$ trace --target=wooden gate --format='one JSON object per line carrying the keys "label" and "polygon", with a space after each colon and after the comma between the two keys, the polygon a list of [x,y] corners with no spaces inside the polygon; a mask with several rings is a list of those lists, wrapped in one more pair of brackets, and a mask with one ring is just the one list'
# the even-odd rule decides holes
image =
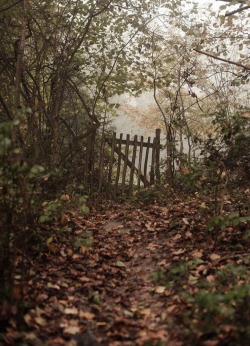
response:
{"label": "wooden gate", "polygon": [[107,183],[108,190],[114,197],[118,195],[126,195],[131,196],[134,189],[140,189],[141,186],[146,187],[160,182],[160,151],[161,147],[160,142],[160,129],[156,129],[155,136],[151,142],[151,137],[148,137],[147,141],[144,141],[144,137],[135,135],[133,139],[131,139],[128,133],[125,138],[123,132],[117,139],[117,134],[114,132],[112,137],[106,138],[105,141],[110,148],[110,154],[108,166]]}

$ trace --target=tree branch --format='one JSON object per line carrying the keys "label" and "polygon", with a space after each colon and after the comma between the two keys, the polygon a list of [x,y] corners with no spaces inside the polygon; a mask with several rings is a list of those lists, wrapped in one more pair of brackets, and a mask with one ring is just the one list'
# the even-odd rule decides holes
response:
{"label": "tree branch", "polygon": [[248,6],[241,7],[231,12],[226,13],[225,16],[230,16],[243,11],[249,9],[250,9],[250,6],[246,5]]}
{"label": "tree branch", "polygon": [[23,0],[19,0],[14,3],[6,7],[7,8],[0,9],[0,13],[8,10],[15,6]]}
{"label": "tree branch", "polygon": [[207,56],[220,61],[233,65],[243,68],[245,70],[250,71],[250,66],[244,65],[240,63],[227,59],[222,58],[206,52],[198,50],[199,49],[194,49],[195,52],[196,50],[196,52]]}
{"label": "tree branch", "polygon": [[10,120],[13,120],[14,118],[11,112],[8,108],[4,100],[0,94],[0,104],[2,104],[3,109],[7,115]]}

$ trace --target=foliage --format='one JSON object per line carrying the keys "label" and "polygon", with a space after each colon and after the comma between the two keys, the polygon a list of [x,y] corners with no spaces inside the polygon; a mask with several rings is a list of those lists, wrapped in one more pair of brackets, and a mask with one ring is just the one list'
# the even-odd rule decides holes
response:
{"label": "foliage", "polygon": [[151,186],[147,188],[141,189],[137,191],[135,191],[133,196],[129,198],[129,203],[134,204],[138,204],[147,205],[149,206],[153,204],[160,204],[164,203],[166,199],[171,193],[171,188],[168,186],[159,185],[155,186]]}
{"label": "foliage", "polygon": [[228,344],[233,345],[248,345],[250,338],[250,332],[249,328],[250,318],[249,314],[250,304],[250,293],[249,284],[236,284],[225,292],[221,291],[214,292],[202,290],[189,300],[192,305],[192,310],[190,316],[193,320],[192,327],[194,332],[198,333],[202,333],[203,340],[214,338],[220,334],[227,340],[228,338]]}
{"label": "foliage", "polygon": [[[187,262],[182,262],[166,272],[157,273],[157,284],[165,284],[168,289],[172,289],[174,293],[181,295],[189,308],[182,319],[187,344],[195,344],[203,341],[221,338],[229,344],[246,345],[249,343],[250,337],[249,325],[250,321],[249,311],[250,307],[249,270],[245,265],[226,265],[216,271],[209,282],[202,276],[199,275],[199,268],[205,268],[205,262],[199,259]],[[187,286],[187,282],[197,288],[193,291],[186,292],[183,288]]]}
{"label": "foliage", "polygon": [[249,229],[246,224],[250,225],[250,216],[240,216],[240,212],[234,212],[224,216],[220,215],[217,215],[212,218],[211,219],[208,225],[208,229],[211,233],[215,233],[214,238],[215,236],[215,245],[219,241],[220,235],[226,227],[233,226],[234,226],[234,229],[238,228],[242,228],[240,227],[244,225],[247,226],[243,228],[242,235],[243,240],[247,240],[249,236]]}
{"label": "foliage", "polygon": [[2,248],[0,259],[1,285],[1,289],[5,288],[5,284],[9,285],[12,277],[11,272],[13,263],[18,255],[23,252],[32,244],[37,232],[36,228],[37,208],[37,202],[36,179],[40,176],[43,171],[43,167],[39,166],[30,166],[24,161],[21,149],[17,147],[14,138],[18,122],[16,121],[0,123],[0,141],[1,145],[0,160],[0,209],[1,213],[0,226],[1,230],[0,243]]}
{"label": "foliage", "polygon": [[71,193],[71,197],[65,193],[55,200],[44,200],[43,189],[43,183],[48,177],[42,166],[35,165],[31,166],[25,161],[23,150],[17,147],[15,139],[17,131],[18,121],[0,123],[0,195],[0,226],[1,230],[0,241],[0,245],[2,250],[0,256],[0,266],[1,280],[0,291],[9,290],[13,283],[14,270],[13,265],[19,255],[23,258],[34,250],[45,243],[44,235],[40,232],[39,228],[40,224],[61,222],[63,216],[76,207],[82,214],[87,214],[89,210],[86,204],[87,198],[82,191],[80,186],[77,191],[75,187],[67,187]]}
{"label": "foliage", "polygon": [[211,134],[207,140],[200,141],[201,153],[202,157],[198,160],[188,163],[181,167],[177,175],[177,182],[185,191],[192,192],[198,191],[204,194],[209,194],[213,193],[216,204],[215,212],[219,212],[217,204],[223,191],[230,190],[237,188],[248,186],[249,178],[249,147],[250,141],[248,112],[245,110],[239,110],[234,116],[230,116],[224,108],[216,113],[213,120],[214,130],[214,135]]}

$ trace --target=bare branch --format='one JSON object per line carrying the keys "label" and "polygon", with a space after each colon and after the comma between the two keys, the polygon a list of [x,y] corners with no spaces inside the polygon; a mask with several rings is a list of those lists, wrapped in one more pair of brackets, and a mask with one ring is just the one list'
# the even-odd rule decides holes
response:
{"label": "bare branch", "polygon": [[233,15],[237,13],[239,13],[245,10],[250,9],[250,6],[243,6],[245,7],[241,7],[231,12],[225,14],[225,16],[229,16]]}
{"label": "bare branch", "polygon": [[3,109],[10,120],[13,120],[14,118],[11,112],[7,106],[4,100],[0,94],[0,104],[2,105]]}
{"label": "bare branch", "polygon": [[199,53],[207,56],[220,61],[233,65],[243,68],[245,70],[250,71],[250,66],[244,65],[240,63],[227,59],[222,58],[214,55],[213,54],[198,50],[199,49],[195,49],[193,50]]}
{"label": "bare branch", "polygon": [[22,0],[19,0],[14,3],[6,7],[7,8],[0,9],[0,13],[8,10],[20,3]]}

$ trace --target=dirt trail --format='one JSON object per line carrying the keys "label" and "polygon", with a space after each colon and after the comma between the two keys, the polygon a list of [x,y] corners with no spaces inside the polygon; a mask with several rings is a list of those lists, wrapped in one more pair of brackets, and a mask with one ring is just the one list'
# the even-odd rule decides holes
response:
{"label": "dirt trail", "polygon": [[[249,264],[249,257],[246,250],[240,248],[236,251],[235,243],[240,241],[242,234],[242,228],[233,230],[229,226],[222,235],[220,249],[216,249],[212,233],[207,233],[207,225],[211,217],[205,203],[209,202],[194,198],[184,202],[180,199],[176,199],[163,206],[152,205],[137,207],[117,205],[93,207],[90,214],[86,216],[72,213],[53,229],[49,228],[44,230],[49,236],[42,249],[28,266],[32,268],[23,284],[24,295],[20,297],[20,288],[14,287],[14,297],[22,302],[21,316],[18,316],[16,307],[5,304],[3,313],[5,326],[4,344],[1,340],[3,327],[0,326],[0,345],[48,346],[155,346],[220,345],[220,339],[225,346],[228,340],[236,340],[230,334],[233,329],[226,329],[224,334],[213,335],[200,333],[200,320],[196,318],[195,311],[190,315],[190,301],[184,297],[193,297],[205,287],[213,294],[217,286],[216,272],[229,265]],[[224,292],[224,286],[219,286],[219,292]],[[248,280],[241,276],[243,284]],[[228,251],[229,244],[233,251]],[[242,246],[246,244],[243,238]]]}
{"label": "dirt trail", "polygon": [[[110,221],[104,227],[108,243],[112,243],[118,239],[120,244],[123,244],[123,252],[116,255],[122,259],[125,266],[123,270],[124,275],[119,282],[119,286],[114,288],[119,297],[119,302],[113,298],[113,303],[118,302],[116,308],[119,318],[123,319],[126,325],[129,321],[129,317],[131,320],[129,328],[121,325],[121,330],[124,329],[123,334],[116,330],[115,333],[117,337],[123,339],[119,341],[107,341],[109,345],[129,345],[142,344],[146,341],[151,340],[162,340],[165,345],[169,338],[166,329],[165,299],[163,288],[157,286],[153,281],[153,273],[157,267],[157,263],[161,261],[162,255],[160,250],[164,243],[158,239],[156,235],[145,229],[144,231],[131,228],[126,223],[119,221],[114,222]],[[106,295],[106,301],[111,298]],[[110,336],[114,337],[111,332]]]}
{"label": "dirt trail", "polygon": [[[153,273],[159,268],[165,269],[169,267],[172,256],[169,246],[174,244],[170,242],[168,214],[168,208],[151,208],[145,212],[131,207],[124,210],[120,207],[110,209],[103,212],[94,210],[86,218],[75,215],[71,218],[71,232],[65,233],[54,238],[53,242],[48,244],[48,250],[41,254],[34,262],[30,277],[25,286],[25,296],[28,304],[23,310],[21,325],[16,325],[14,319],[6,335],[7,344],[21,345],[23,340],[29,345],[45,346],[76,345],[72,340],[76,334],[79,346],[96,345],[94,341],[88,342],[89,334],[101,345],[106,346],[160,345],[177,346],[183,344],[173,340],[174,335],[169,336],[167,324],[173,322],[171,315],[176,307],[169,291],[164,286],[160,286],[154,279]],[[25,324],[26,332],[16,332],[22,329]]]}

